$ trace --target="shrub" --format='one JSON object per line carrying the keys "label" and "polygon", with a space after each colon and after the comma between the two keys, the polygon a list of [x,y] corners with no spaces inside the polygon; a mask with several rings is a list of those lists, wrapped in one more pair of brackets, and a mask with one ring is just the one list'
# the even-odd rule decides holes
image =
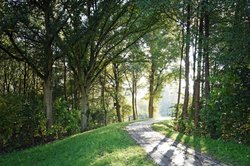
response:
{"label": "shrub", "polygon": [[80,127],[80,111],[78,110],[72,109],[74,110],[69,110],[67,106],[67,102],[61,98],[59,98],[55,101],[54,106],[55,110],[54,111],[54,123],[52,127],[48,133],[49,135],[54,134],[56,135],[56,138],[59,138],[66,135],[71,135],[79,132],[80,130],[79,125]]}
{"label": "shrub", "polygon": [[32,95],[30,97],[17,94],[8,94],[0,96],[0,115],[1,113],[0,120],[0,145],[2,150],[10,150],[15,148],[21,148],[37,144],[41,142],[46,135],[46,120],[45,116],[43,112],[43,107],[41,101],[37,97]]}

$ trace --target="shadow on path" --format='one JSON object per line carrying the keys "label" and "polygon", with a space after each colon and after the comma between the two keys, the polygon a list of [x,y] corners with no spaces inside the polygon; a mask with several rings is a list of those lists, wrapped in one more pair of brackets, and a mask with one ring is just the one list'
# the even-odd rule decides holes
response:
{"label": "shadow on path", "polygon": [[[160,133],[155,131],[151,128],[151,124],[160,121],[151,120],[147,120],[149,121],[137,122],[128,125],[126,128],[129,133],[132,137],[132,138],[136,140],[139,145],[143,147],[148,154],[158,165],[162,166],[175,165],[180,166],[185,165],[189,166],[196,165],[212,165],[217,166],[221,165],[214,160],[188,147],[181,144],[180,141],[184,135],[179,133],[176,138],[176,140],[173,140],[164,136],[164,135]],[[188,142],[190,138],[185,136],[184,142]],[[199,143],[198,139],[193,143]],[[195,146],[200,147],[200,144]]]}

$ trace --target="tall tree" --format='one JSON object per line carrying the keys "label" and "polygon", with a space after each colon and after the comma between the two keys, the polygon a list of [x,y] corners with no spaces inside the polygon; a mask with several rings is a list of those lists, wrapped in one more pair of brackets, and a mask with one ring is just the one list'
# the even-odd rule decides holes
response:
{"label": "tall tree", "polygon": [[207,0],[205,0],[204,6],[205,5],[204,22],[204,27],[205,33],[204,37],[205,37],[204,53],[204,57],[205,73],[205,97],[207,100],[210,92],[209,73],[210,68],[209,63],[209,25],[210,27],[209,22],[209,1]]}
{"label": "tall tree", "polygon": [[201,62],[203,50],[202,48],[203,46],[203,23],[204,25],[203,18],[204,17],[203,10],[203,1],[201,1],[199,5],[199,26],[198,43],[198,50],[197,67],[197,77],[194,83],[194,95],[195,93],[193,104],[194,102],[194,108],[195,112],[194,121],[196,127],[198,124],[199,115],[200,107],[200,93],[201,75],[201,66],[202,60]]}
{"label": "tall tree", "polygon": [[186,23],[187,21],[186,28],[186,39],[185,56],[185,84],[186,82],[185,89],[184,102],[182,112],[182,116],[183,118],[187,118],[188,116],[188,111],[189,93],[189,61],[190,43],[190,39],[191,35],[190,34],[191,16],[191,0],[187,1],[187,4],[183,3],[186,5],[186,16],[187,18]]}
{"label": "tall tree", "polygon": [[179,80],[178,89],[178,94],[177,98],[176,111],[175,118],[177,118],[179,113],[179,108],[181,96],[181,89],[182,83],[181,85],[182,79],[182,66],[183,56],[185,43],[184,32],[184,28],[182,25],[181,30],[181,45],[180,58],[179,73],[179,77],[178,82]]}

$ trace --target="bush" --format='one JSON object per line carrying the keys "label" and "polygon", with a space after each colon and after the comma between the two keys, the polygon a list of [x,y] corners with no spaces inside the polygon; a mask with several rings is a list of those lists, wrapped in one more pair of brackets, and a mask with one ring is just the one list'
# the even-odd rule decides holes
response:
{"label": "bush", "polygon": [[206,132],[209,133],[212,138],[220,138],[227,141],[232,140],[241,143],[250,144],[250,109],[250,105],[249,101],[250,97],[250,81],[249,83],[250,75],[248,74],[250,70],[243,66],[231,69],[230,72],[224,72],[219,78],[215,79],[220,81],[216,84],[215,84],[208,101],[206,106],[201,112],[201,118],[204,123]]}
{"label": "bush", "polygon": [[67,110],[67,103],[61,99],[56,100],[54,104],[54,123],[52,127],[48,130],[46,130],[46,118],[42,101],[37,95],[33,94],[25,96],[18,94],[9,94],[0,96],[0,147],[1,151],[0,152],[9,151],[16,149],[24,148],[47,142],[53,140],[69,135],[79,132],[80,120],[80,112],[77,110]]}
{"label": "bush", "polygon": [[8,150],[25,147],[37,144],[41,142],[46,135],[46,120],[45,116],[43,112],[43,107],[41,101],[37,97],[32,95],[28,97],[26,96],[15,94],[4,95],[0,96],[0,115],[1,113],[0,120],[0,142],[1,150]]}
{"label": "bush", "polygon": [[176,126],[175,130],[176,130],[184,134],[191,135],[199,133],[196,131],[199,129],[196,129],[193,121],[188,119],[180,119],[174,123],[176,123],[175,127]]}
{"label": "bush", "polygon": [[53,126],[49,129],[47,133],[50,139],[56,139],[60,138],[64,136],[71,135],[80,132],[80,111],[78,110],[68,110],[67,103],[66,101],[61,98],[59,98],[55,101],[54,105],[54,109],[55,109],[53,113],[54,122]]}

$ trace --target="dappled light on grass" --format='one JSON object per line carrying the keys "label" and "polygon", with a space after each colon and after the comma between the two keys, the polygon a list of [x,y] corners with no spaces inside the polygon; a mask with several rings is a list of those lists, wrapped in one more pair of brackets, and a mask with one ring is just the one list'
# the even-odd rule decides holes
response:
{"label": "dappled light on grass", "polygon": [[93,165],[97,166],[102,165],[120,166],[125,166],[129,165],[130,166],[135,165],[133,166],[141,165],[146,166],[153,165],[149,159],[145,158],[145,155],[143,155],[144,151],[140,148],[136,146],[130,146],[129,148],[116,150],[112,152],[107,152],[100,154],[101,155],[97,158],[98,159],[89,165]]}

